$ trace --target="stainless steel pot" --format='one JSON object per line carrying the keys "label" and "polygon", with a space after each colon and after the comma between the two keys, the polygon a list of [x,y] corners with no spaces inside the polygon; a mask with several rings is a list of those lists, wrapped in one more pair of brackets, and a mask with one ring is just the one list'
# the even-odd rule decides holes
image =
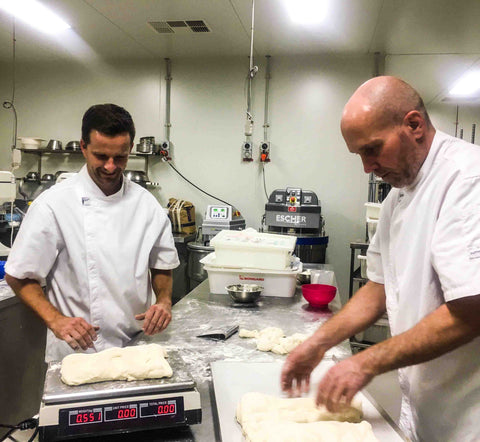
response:
{"label": "stainless steel pot", "polygon": [[70,141],[66,144],[65,149],[65,150],[76,151],[80,150],[80,142],[78,141]]}
{"label": "stainless steel pot", "polygon": [[67,173],[67,171],[64,171],[60,170],[56,172],[54,178],[55,178],[55,182],[59,176],[63,173]]}
{"label": "stainless steel pot", "polygon": [[136,147],[137,152],[142,153],[151,153],[154,151],[155,143],[155,138],[151,136],[147,137],[141,137]]}
{"label": "stainless steel pot", "polygon": [[56,140],[50,139],[46,147],[47,150],[62,150],[62,142],[58,140]]}
{"label": "stainless steel pot", "polygon": [[147,175],[144,171],[132,170],[125,170],[124,174],[126,178],[127,178],[131,181],[136,183],[146,188],[149,183],[149,180]]}
{"label": "stainless steel pot", "polygon": [[25,182],[40,182],[40,176],[38,172],[28,172],[26,175],[26,177],[24,179]]}
{"label": "stainless steel pot", "polygon": [[215,250],[213,246],[206,246],[200,243],[192,242],[187,243],[188,258],[187,271],[187,275],[189,283],[189,290],[192,290],[194,288],[208,277],[208,275],[203,265],[200,260]]}

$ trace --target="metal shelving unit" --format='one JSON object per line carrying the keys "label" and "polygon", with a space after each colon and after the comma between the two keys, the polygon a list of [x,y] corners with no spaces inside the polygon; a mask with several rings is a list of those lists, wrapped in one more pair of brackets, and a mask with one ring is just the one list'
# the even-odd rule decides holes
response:
{"label": "metal shelving unit", "polygon": [[[19,148],[19,150],[24,153],[33,154],[38,156],[37,163],[37,169],[39,176],[41,176],[42,164],[42,159],[44,155],[51,156],[63,156],[70,155],[77,156],[82,155],[82,150],[57,150],[35,149],[31,149]],[[160,155],[139,153],[136,153],[129,155],[129,158],[144,158],[144,172],[148,174],[149,162],[149,158],[155,156],[160,158]]]}
{"label": "metal shelving unit", "polygon": [[[355,353],[387,338],[390,336],[388,321],[386,314],[377,321],[369,328],[366,331],[351,337],[350,342],[352,352]],[[351,253],[350,258],[349,299],[352,297],[355,291],[367,283],[368,279],[361,277],[360,265],[358,263],[357,254],[365,255],[369,245],[368,242],[356,241],[350,243],[350,249]]]}

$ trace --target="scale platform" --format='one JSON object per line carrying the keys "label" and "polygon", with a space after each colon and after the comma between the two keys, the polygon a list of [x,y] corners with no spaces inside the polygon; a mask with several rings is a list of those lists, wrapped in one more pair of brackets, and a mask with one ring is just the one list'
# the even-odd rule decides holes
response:
{"label": "scale platform", "polygon": [[42,400],[39,413],[40,441],[52,441],[111,435],[173,427],[180,427],[200,423],[202,418],[200,396],[195,383],[177,352],[170,352],[167,360],[172,368],[173,374],[172,378],[152,379],[137,381],[108,381],[76,386],[68,386],[61,381],[60,374],[61,363],[50,363],[47,370]]}

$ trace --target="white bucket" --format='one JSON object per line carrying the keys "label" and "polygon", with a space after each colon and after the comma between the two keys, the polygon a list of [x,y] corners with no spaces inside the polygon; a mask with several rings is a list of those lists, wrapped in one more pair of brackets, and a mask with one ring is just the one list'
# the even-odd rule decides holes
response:
{"label": "white bucket", "polygon": [[365,202],[366,212],[366,217],[372,219],[376,219],[378,220],[380,216],[381,203],[379,203],[367,202],[366,204]]}
{"label": "white bucket", "polygon": [[289,268],[296,242],[296,237],[292,236],[264,233],[260,233],[252,229],[247,229],[242,231],[226,230],[220,231],[210,242],[210,246],[214,246],[216,257],[216,265],[227,267],[250,268],[272,270],[284,270]]}
{"label": "white bucket", "polygon": [[368,237],[369,241],[371,241],[376,232],[379,220],[377,219],[372,219],[367,217],[367,225]]}
{"label": "white bucket", "polygon": [[248,283],[254,283],[265,287],[261,296],[286,297],[293,297],[296,289],[296,275],[302,271],[301,263],[295,268],[280,271],[278,270],[272,270],[245,268],[238,268],[224,267],[215,265],[215,253],[211,253],[201,260],[208,275],[210,292],[214,294],[227,294],[226,286],[233,284]]}
{"label": "white bucket", "polygon": [[363,278],[367,278],[367,257],[364,255],[358,255],[357,258],[359,259],[360,265],[360,269],[361,277]]}

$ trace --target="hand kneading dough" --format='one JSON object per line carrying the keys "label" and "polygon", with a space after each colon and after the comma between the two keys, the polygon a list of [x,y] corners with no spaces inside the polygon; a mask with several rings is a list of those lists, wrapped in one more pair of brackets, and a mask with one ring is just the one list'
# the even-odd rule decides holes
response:
{"label": "hand kneading dough", "polygon": [[158,344],[149,344],[122,348],[115,347],[97,353],[89,354],[72,354],[65,357],[62,362],[61,371],[61,378],[63,382],[69,385],[79,385],[110,380],[125,380],[130,381],[154,378],[171,377],[173,372],[169,364],[165,359],[166,355],[166,351]]}
{"label": "hand kneading dough", "polygon": [[346,406],[340,413],[331,413],[322,406],[316,408],[313,398],[301,398],[285,399],[259,393],[247,393],[242,398],[237,408],[236,417],[247,440],[253,442],[306,442],[310,441],[321,442],[372,442],[377,441],[368,422],[355,423],[361,421],[362,413],[358,403],[353,406]]}

